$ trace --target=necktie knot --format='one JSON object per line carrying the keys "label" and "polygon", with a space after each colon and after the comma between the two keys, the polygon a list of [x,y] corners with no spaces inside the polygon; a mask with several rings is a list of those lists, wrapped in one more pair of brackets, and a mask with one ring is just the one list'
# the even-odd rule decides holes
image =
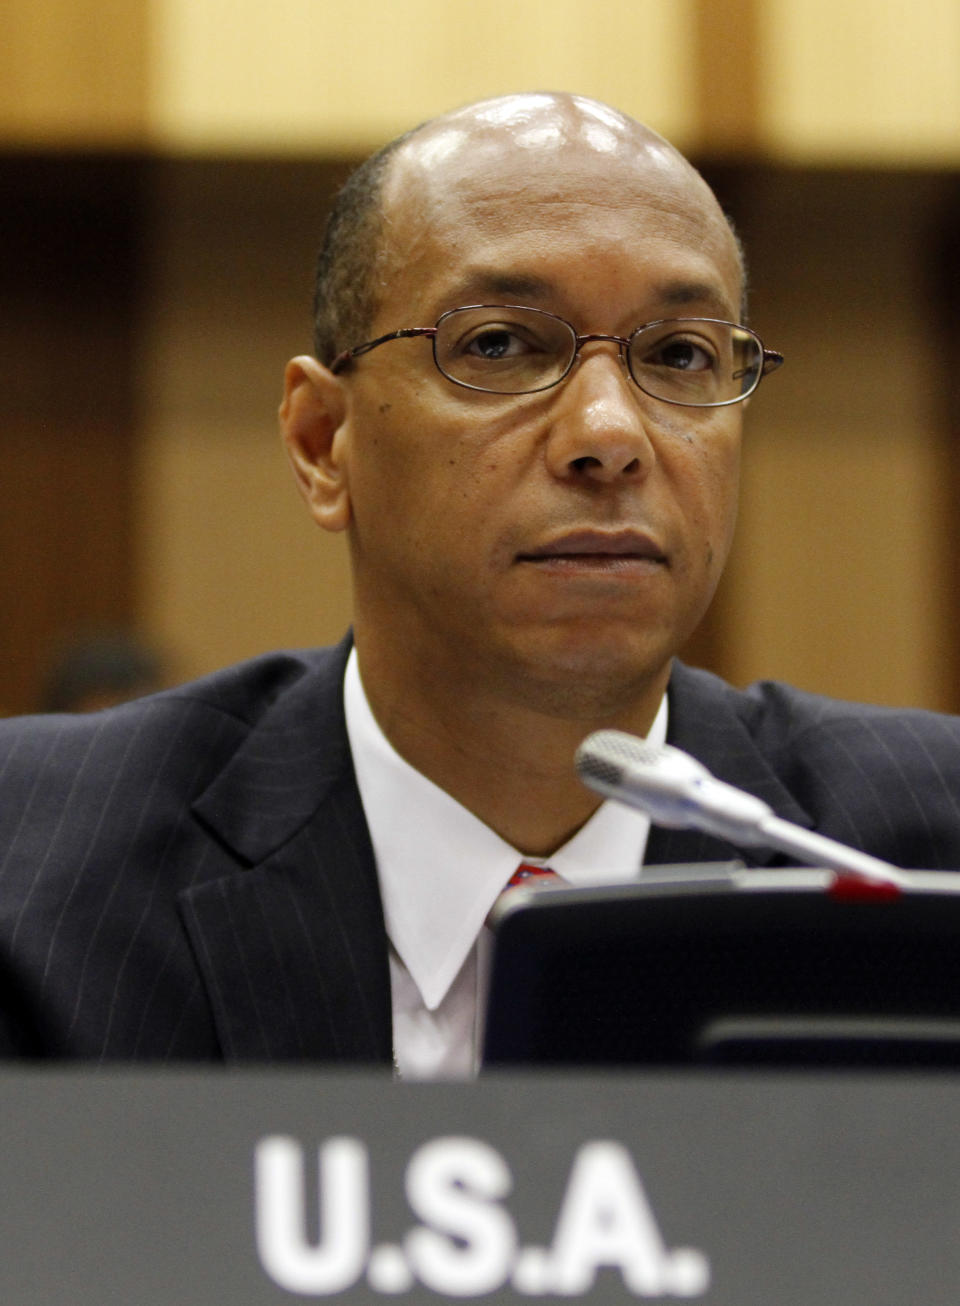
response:
{"label": "necktie knot", "polygon": [[539,889],[562,883],[562,877],[548,867],[535,865],[528,863],[521,863],[513,873],[495,901],[486,919],[487,925],[495,925],[502,913],[503,907],[514,889],[522,886]]}
{"label": "necktie knot", "polygon": [[539,887],[551,881],[559,881],[561,877],[549,867],[536,865],[528,863],[521,863],[510,877],[503,891],[504,892],[520,885],[527,885],[531,887]]}

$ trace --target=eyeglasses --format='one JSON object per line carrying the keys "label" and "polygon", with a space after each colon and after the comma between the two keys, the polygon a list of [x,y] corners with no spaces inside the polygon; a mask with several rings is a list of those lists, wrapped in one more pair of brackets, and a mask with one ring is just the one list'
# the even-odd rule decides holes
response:
{"label": "eyeglasses", "polygon": [[352,360],[391,340],[420,336],[431,338],[435,364],[443,376],[460,387],[490,393],[514,395],[537,393],[558,385],[571,373],[583,344],[604,340],[615,343],[633,381],[647,395],[671,404],[708,408],[738,403],[754,392],[763,376],[782,365],[783,355],[765,348],[753,330],[730,322],[705,318],[679,318],[650,322],[639,327],[628,337],[596,333],[580,334],[564,319],[538,308],[508,305],[472,305],[444,312],[434,326],[401,329],[340,353],[329,366],[335,374],[345,369]]}

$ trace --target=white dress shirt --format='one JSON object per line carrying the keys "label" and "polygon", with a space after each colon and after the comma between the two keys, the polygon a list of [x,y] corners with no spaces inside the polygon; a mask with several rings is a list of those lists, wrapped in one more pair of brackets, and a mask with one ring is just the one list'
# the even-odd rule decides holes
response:
{"label": "white dress shirt", "polygon": [[[358,785],[373,844],[390,946],[394,1050],[397,1069],[404,1078],[468,1077],[478,1066],[479,1024],[491,935],[484,923],[492,905],[521,861],[538,862],[512,847],[463,806],[401,758],[380,729],[366,699],[354,649],[348,662],[344,688],[347,729]],[[549,857],[549,866],[573,885],[621,882],[639,877],[650,825],[645,815],[607,800],[567,843]],[[668,719],[665,696],[648,737],[658,744],[665,740]]]}

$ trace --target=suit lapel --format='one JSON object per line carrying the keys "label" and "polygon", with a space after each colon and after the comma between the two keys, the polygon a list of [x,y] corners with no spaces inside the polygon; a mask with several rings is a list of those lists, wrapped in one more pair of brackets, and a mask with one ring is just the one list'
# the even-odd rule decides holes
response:
{"label": "suit lapel", "polygon": [[[809,829],[814,824],[810,816],[784,785],[755,741],[751,726],[752,706],[748,698],[711,674],[674,663],[669,690],[668,742],[698,758],[715,776],[762,799],[781,817]],[[645,857],[647,865],[739,860],[752,866],[786,864],[787,859],[768,849],[739,847],[699,831],[652,827]]]}
{"label": "suit lapel", "polygon": [[183,891],[180,907],[206,986],[226,1059],[334,1059],[359,1062],[390,1059],[391,1031],[387,946],[373,853],[353,773],[342,707],[342,676],[349,647],[346,643],[283,692],[263,714],[227,766],[194,805],[194,816],[241,862],[241,868]]}

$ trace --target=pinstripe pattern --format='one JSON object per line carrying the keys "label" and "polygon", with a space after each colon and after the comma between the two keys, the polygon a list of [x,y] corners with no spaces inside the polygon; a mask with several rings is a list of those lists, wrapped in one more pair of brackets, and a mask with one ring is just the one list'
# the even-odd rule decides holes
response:
{"label": "pinstripe pattern", "polygon": [[[916,710],[904,711],[840,702],[805,693],[775,682],[762,682],[740,693],[708,673],[677,665],[671,683],[671,711],[668,741],[698,757],[721,778],[763,798],[783,817],[906,868],[960,869],[960,719]],[[646,861],[662,863],[740,858],[750,864],[784,864],[784,857],[757,849],[738,849],[698,832],[653,830]]]}
{"label": "pinstripe pattern", "polygon": [[[353,774],[341,706],[347,642],[334,650],[271,655],[186,687],[95,716],[0,721],[0,1054],[113,1060],[330,1060],[390,1063],[390,1016],[386,941],[370,842]],[[960,719],[856,707],[764,683],[743,694],[704,673],[677,666],[671,686],[670,741],[700,757],[717,775],[766,799],[780,815],[907,866],[960,867]],[[693,832],[652,830],[648,861],[725,860],[739,851]]]}
{"label": "pinstripe pattern", "polygon": [[333,651],[265,658],[184,688],[90,717],[20,719],[0,725],[0,1053],[94,1059],[390,1061],[389,983],[384,930],[370,843],[353,776],[342,712],[341,677],[348,645]]}

